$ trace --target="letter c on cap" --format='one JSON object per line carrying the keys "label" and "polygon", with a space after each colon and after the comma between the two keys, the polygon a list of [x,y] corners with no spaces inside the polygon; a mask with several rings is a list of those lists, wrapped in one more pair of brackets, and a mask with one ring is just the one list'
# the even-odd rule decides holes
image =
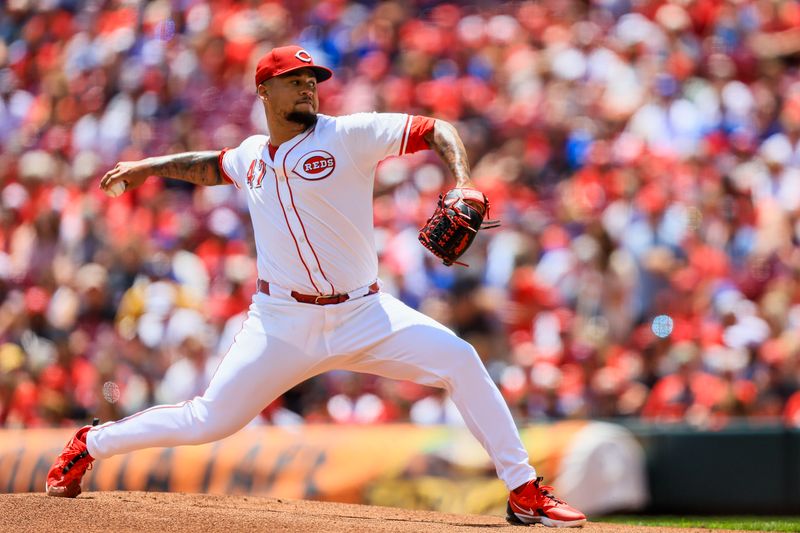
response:
{"label": "letter c on cap", "polygon": [[306,63],[310,63],[312,62],[312,58],[306,50],[302,49],[298,51],[297,51],[295,55],[296,58]]}

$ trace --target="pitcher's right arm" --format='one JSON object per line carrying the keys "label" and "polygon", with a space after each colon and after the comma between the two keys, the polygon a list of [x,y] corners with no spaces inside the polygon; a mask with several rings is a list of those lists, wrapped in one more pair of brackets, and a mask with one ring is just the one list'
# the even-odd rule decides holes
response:
{"label": "pitcher's right arm", "polygon": [[112,169],[103,176],[100,185],[102,189],[107,190],[115,184],[121,182],[125,182],[127,191],[140,186],[150,176],[155,175],[184,181],[198,185],[211,186],[229,184],[223,177],[219,167],[219,161],[220,151],[196,151],[148,158],[138,161],[132,161],[120,162]]}

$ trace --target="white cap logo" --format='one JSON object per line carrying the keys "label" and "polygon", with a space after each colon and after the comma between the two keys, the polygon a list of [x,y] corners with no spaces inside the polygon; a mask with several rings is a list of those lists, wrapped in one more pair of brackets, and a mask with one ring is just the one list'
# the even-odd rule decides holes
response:
{"label": "white cap logo", "polygon": [[312,58],[306,50],[302,49],[298,51],[297,51],[295,55],[296,58],[306,63],[310,63],[312,62]]}

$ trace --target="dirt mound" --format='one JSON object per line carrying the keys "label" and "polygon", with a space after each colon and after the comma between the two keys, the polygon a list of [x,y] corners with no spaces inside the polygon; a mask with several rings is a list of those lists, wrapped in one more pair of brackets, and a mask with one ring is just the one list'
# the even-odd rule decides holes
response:
{"label": "dirt mound", "polygon": [[[518,533],[525,529],[507,524],[503,517],[472,515],[454,515],[434,512],[359,505],[255,497],[141,492],[88,492],[75,499],[50,498],[41,493],[15,494],[0,494],[0,531],[36,533],[45,532],[149,532],[190,533],[224,531],[229,532],[246,532],[253,531],[276,532],[354,533],[361,532],[420,532],[427,533],[450,532],[503,531]],[[636,532],[657,533],[660,528],[646,528],[594,523],[589,523],[582,531],[591,533]]]}

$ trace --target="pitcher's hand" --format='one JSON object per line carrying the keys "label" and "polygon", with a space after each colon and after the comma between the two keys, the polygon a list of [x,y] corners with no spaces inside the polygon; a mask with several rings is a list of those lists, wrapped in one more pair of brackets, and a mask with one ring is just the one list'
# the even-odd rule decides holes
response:
{"label": "pitcher's hand", "polygon": [[101,180],[100,185],[101,189],[107,191],[117,183],[124,183],[126,191],[137,188],[142,185],[147,178],[152,174],[152,169],[150,165],[144,161],[121,162],[117,163],[114,168],[107,172]]}

